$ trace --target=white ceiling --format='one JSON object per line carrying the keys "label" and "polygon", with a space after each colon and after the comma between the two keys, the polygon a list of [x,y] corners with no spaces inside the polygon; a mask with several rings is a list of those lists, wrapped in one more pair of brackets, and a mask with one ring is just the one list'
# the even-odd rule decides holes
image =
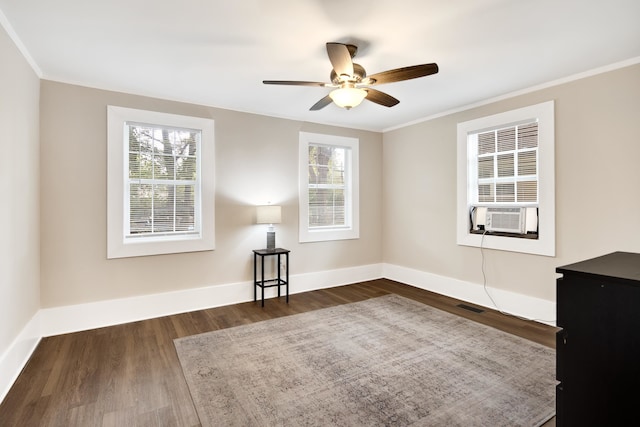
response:
{"label": "white ceiling", "polygon": [[[640,0],[631,0],[265,0],[0,0],[0,20],[44,79],[304,121],[382,131],[486,100],[604,67],[640,62]],[[263,79],[284,80],[328,81],[331,68],[324,45],[328,41],[353,43],[360,47],[355,60],[371,74],[404,66],[435,62],[441,67],[438,74],[408,81],[385,84],[375,87],[401,100],[397,106],[389,108],[366,101],[349,112],[332,104],[317,112],[308,109],[331,90],[323,87],[262,85]]]}

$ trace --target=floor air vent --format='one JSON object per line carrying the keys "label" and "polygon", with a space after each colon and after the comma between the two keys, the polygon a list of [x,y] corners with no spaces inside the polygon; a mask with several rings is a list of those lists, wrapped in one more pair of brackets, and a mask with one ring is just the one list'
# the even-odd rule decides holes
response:
{"label": "floor air vent", "polygon": [[485,310],[475,307],[464,304],[459,304],[456,306],[475,313],[483,313],[484,311]]}

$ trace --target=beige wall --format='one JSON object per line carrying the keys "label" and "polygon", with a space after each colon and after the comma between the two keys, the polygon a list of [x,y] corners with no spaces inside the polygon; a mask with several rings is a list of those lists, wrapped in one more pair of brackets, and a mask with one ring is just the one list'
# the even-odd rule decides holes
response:
{"label": "beige wall", "polygon": [[39,79],[2,27],[0,26],[0,123],[0,196],[0,222],[2,229],[0,240],[0,360],[10,345],[37,311],[40,303],[39,291],[39,177],[38,173],[39,155]]}
{"label": "beige wall", "polygon": [[[278,245],[292,249],[292,275],[385,262],[474,283],[482,283],[480,250],[455,245],[456,169],[456,123],[552,99],[556,100],[556,258],[485,250],[487,283],[493,287],[555,301],[555,266],[617,250],[640,251],[640,235],[636,225],[640,204],[640,168],[636,167],[640,152],[633,125],[640,115],[640,66],[635,65],[381,134],[298,122],[87,88],[48,81],[41,81],[40,106],[40,193],[37,180],[38,146],[37,79],[6,37],[0,40],[3,56],[14,57],[10,67],[2,67],[2,92],[14,97],[11,109],[3,102],[0,118],[15,140],[23,141],[22,150],[1,171],[11,171],[8,182],[26,187],[6,190],[13,202],[2,209],[3,223],[19,222],[31,231],[25,236],[12,232],[2,242],[2,303],[14,300],[1,310],[16,327],[2,330],[7,342],[38,308],[38,234],[40,238],[40,294],[43,308],[247,281],[251,278],[251,249],[264,246],[265,227],[253,225],[254,205],[271,202],[283,205],[283,223],[277,227]],[[106,105],[114,105],[214,118],[216,127],[216,251],[110,260],[106,260]],[[361,236],[359,240],[298,244],[297,239],[297,164],[298,134],[299,130],[359,137],[361,142]],[[41,212],[40,233],[36,222]]]}
{"label": "beige wall", "polygon": [[[381,226],[382,134],[330,127],[93,89],[43,80],[41,96],[41,120],[42,308],[247,281],[252,279],[252,249],[265,247],[266,227],[254,225],[255,205],[270,202],[283,205],[283,223],[276,227],[278,245],[292,250],[290,273],[295,274],[382,263]],[[216,148],[216,251],[106,260],[106,152],[106,105],[112,105],[212,118],[215,122]],[[300,130],[356,137],[360,139],[361,238],[357,240],[299,244],[297,234],[298,134]]]}
{"label": "beige wall", "polygon": [[474,283],[483,283],[480,249],[456,245],[456,124],[460,122],[550,100],[555,100],[556,244],[556,258],[485,249],[486,278],[489,286],[548,300],[555,301],[555,270],[557,266],[616,251],[640,252],[640,140],[638,136],[638,121],[640,117],[640,65],[634,65],[421,123],[386,133],[383,141],[384,208],[383,237],[385,262]]}

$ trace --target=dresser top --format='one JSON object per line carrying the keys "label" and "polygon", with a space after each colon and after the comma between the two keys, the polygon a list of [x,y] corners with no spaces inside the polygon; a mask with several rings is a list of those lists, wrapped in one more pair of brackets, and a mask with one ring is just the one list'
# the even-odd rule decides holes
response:
{"label": "dresser top", "polygon": [[636,253],[622,252],[615,252],[610,254],[568,265],[555,268],[557,273],[574,273],[582,275],[611,279],[617,279],[621,281],[640,286],[640,254]]}

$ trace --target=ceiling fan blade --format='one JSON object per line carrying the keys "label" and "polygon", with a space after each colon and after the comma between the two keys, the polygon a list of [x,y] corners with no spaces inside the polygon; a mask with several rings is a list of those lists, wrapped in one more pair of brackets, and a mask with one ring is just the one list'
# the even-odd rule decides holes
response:
{"label": "ceiling fan blade", "polygon": [[438,65],[434,63],[399,68],[386,71],[368,76],[369,81],[367,84],[371,85],[395,82],[407,80],[426,76],[434,74],[438,72]]}
{"label": "ceiling fan blade", "polygon": [[363,89],[367,92],[366,99],[373,102],[387,107],[391,107],[398,104],[399,100],[383,92],[374,89],[368,88]]}
{"label": "ceiling fan blade", "polygon": [[308,86],[316,86],[323,87],[327,84],[326,83],[320,82],[300,81],[272,80],[263,80],[263,84],[278,85],[285,85]]}
{"label": "ceiling fan blade", "polygon": [[353,76],[354,72],[352,58],[348,48],[345,44],[331,42],[326,44],[327,53],[334,70],[338,76],[346,75],[350,77]]}
{"label": "ceiling fan blade", "polygon": [[310,111],[316,111],[321,109],[325,107],[331,103],[332,101],[331,97],[328,95],[321,99],[315,104],[310,108]]}

